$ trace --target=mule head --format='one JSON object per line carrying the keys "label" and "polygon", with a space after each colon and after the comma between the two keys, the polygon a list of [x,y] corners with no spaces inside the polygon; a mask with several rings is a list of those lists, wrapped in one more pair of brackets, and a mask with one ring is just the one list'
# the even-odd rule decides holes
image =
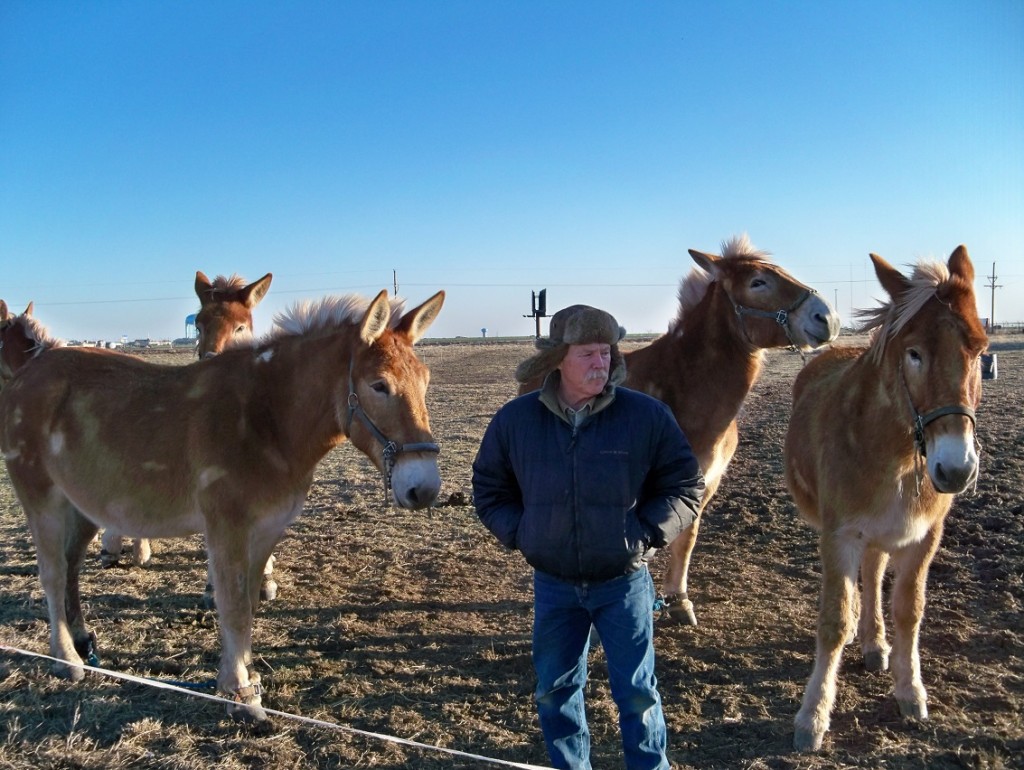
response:
{"label": "mule head", "polygon": [[692,249],[688,252],[698,266],[708,273],[732,305],[739,330],[752,346],[759,348],[796,347],[806,349],[816,348],[835,339],[840,331],[839,315],[824,298],[779,267],[766,259],[766,253],[754,250],[744,236],[724,244],[722,257]]}
{"label": "mule head", "polygon": [[925,456],[929,476],[937,492],[953,494],[961,492],[974,482],[980,469],[975,439],[975,411],[981,399],[981,356],[989,343],[978,315],[973,285],[974,270],[964,245],[955,250],[945,266],[937,262],[920,262],[908,279],[877,254],[870,254],[878,279],[892,300],[874,343],[887,366],[893,371],[892,397],[905,402],[918,450]]}
{"label": "mule head", "polygon": [[46,346],[46,341],[38,338],[41,329],[28,327],[38,327],[37,322],[32,318],[33,302],[29,302],[25,310],[20,316],[10,312],[5,301],[0,300],[0,386],[7,383],[18,369]]}
{"label": "mule head", "polygon": [[444,291],[439,292],[395,321],[386,291],[381,291],[367,309],[359,325],[360,342],[352,358],[347,404],[346,431],[351,441],[370,458],[390,483],[395,504],[408,509],[419,509],[432,506],[440,491],[441,481],[437,462],[438,448],[431,435],[426,404],[429,370],[416,356],[413,346],[423,335],[440,310],[445,298]]}
{"label": "mule head", "polygon": [[227,278],[219,275],[212,283],[201,270],[196,272],[195,291],[202,305],[196,316],[195,324],[198,332],[197,353],[199,358],[210,357],[228,348],[250,345],[253,341],[253,327],[252,312],[268,291],[272,280],[272,274],[268,273],[257,281],[247,284],[238,275]]}

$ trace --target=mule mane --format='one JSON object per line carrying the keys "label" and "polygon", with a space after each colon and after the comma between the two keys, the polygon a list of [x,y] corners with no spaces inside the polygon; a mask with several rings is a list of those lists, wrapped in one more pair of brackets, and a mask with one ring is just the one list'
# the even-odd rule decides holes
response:
{"label": "mule mane", "polygon": [[[372,299],[354,294],[347,295],[326,297],[313,301],[302,301],[275,315],[273,319],[274,328],[268,335],[269,339],[285,336],[294,336],[322,331],[335,330],[361,321]],[[396,327],[404,312],[405,300],[396,296],[389,299],[391,312],[390,319],[391,328]]]}
{"label": "mule mane", "polygon": [[21,326],[25,337],[34,344],[27,352],[37,355],[47,349],[65,346],[65,341],[52,337],[46,329],[34,316],[22,314],[10,320],[5,326]]}
{"label": "mule mane", "polygon": [[[694,309],[703,299],[709,287],[714,281],[714,275],[695,265],[681,283],[678,291],[679,309],[677,317],[670,328],[681,327],[685,313]],[[721,244],[721,256],[722,260],[739,259],[750,259],[769,262],[771,253],[755,248],[749,239],[748,235],[744,233],[728,239]]]}
{"label": "mule mane", "polygon": [[908,280],[909,288],[898,297],[874,309],[858,310],[854,314],[863,321],[857,331],[871,333],[872,337],[869,354],[875,363],[880,363],[888,340],[896,336],[929,300],[947,285],[957,280],[952,277],[946,264],[931,260],[919,260]]}
{"label": "mule mane", "polygon": [[227,293],[243,289],[247,285],[245,279],[237,274],[232,274],[229,278],[222,275],[217,276],[211,283],[211,287],[209,290],[212,296],[216,297],[218,293]]}

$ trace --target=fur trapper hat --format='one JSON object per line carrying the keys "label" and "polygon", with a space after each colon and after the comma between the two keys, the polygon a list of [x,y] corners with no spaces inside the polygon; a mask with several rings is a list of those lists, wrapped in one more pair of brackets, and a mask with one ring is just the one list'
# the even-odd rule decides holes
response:
{"label": "fur trapper hat", "polygon": [[535,346],[539,352],[519,365],[514,373],[518,382],[524,383],[546,375],[560,364],[570,345],[604,343],[612,346],[609,384],[616,385],[625,380],[625,363],[617,344],[624,338],[626,331],[608,312],[586,305],[573,305],[558,311],[551,318],[548,338],[536,338]]}

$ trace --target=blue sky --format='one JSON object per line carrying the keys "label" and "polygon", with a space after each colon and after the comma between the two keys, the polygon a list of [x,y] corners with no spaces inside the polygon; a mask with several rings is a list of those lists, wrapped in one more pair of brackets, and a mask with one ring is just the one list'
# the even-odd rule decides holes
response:
{"label": "blue sky", "polygon": [[980,314],[990,314],[992,264],[996,265],[995,319],[1024,321],[1024,4],[1015,0],[964,2],[504,2],[500,0],[347,2],[63,2],[2,0],[0,14],[0,296],[19,313],[29,301],[52,333],[62,338],[179,337],[197,302],[192,287],[196,272],[275,278],[256,316],[257,332],[268,331],[273,313],[299,300],[352,291],[370,295],[387,287],[415,304],[443,287],[449,300],[428,336],[529,335],[531,291],[547,288],[549,312],[577,301],[606,307],[632,332],[664,331],[676,311],[676,287],[692,265],[687,248],[716,251],[724,239],[741,232],[836,305],[844,320],[882,295],[867,257],[872,250],[901,266],[966,245],[976,264]]}

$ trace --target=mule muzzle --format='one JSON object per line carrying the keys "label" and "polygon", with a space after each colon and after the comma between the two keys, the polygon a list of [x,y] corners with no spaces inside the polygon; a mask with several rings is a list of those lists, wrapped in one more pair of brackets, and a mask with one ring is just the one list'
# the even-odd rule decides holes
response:
{"label": "mule muzzle", "polygon": [[[919,452],[927,461],[928,473],[936,490],[948,494],[959,494],[976,483],[980,467],[980,462],[976,446],[975,428],[976,422],[974,410],[964,405],[953,405],[938,408],[923,415],[916,415],[914,423],[915,443]],[[968,425],[962,433],[942,433],[928,440],[924,429],[941,417],[956,416],[967,418]]]}

